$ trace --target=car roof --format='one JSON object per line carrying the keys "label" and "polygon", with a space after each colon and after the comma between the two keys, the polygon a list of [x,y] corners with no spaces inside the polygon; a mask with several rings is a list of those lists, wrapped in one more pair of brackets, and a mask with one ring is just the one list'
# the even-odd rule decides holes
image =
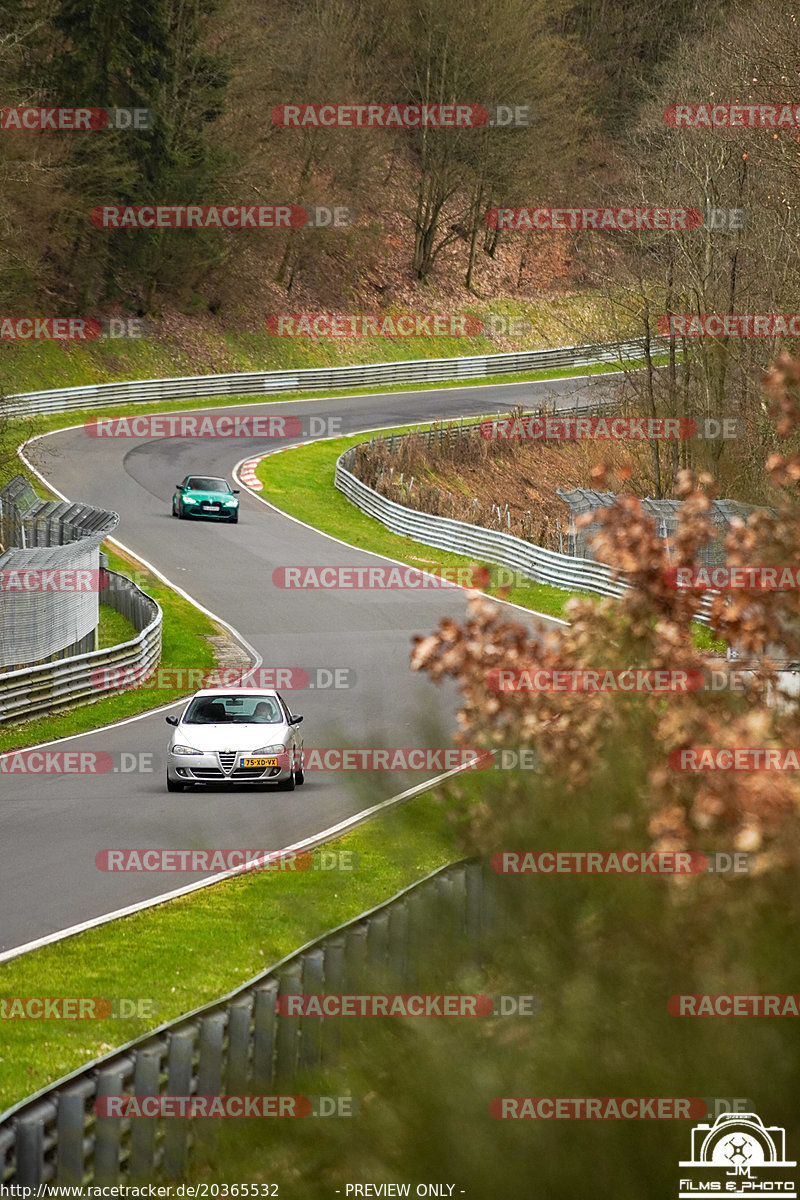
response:
{"label": "car roof", "polygon": [[242,688],[231,687],[227,688],[216,688],[202,689],[194,693],[193,699],[202,697],[206,698],[219,697],[223,697],[229,695],[248,695],[264,697],[277,697],[278,693],[275,689],[252,688],[244,687]]}

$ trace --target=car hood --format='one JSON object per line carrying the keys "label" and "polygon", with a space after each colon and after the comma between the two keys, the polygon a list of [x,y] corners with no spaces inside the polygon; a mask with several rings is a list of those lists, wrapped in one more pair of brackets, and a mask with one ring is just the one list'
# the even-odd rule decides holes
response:
{"label": "car hood", "polygon": [[177,726],[170,745],[184,744],[199,750],[212,752],[225,750],[250,752],[263,746],[282,743],[285,745],[290,735],[290,727],[285,724],[260,725],[220,723],[222,724],[189,724]]}
{"label": "car hood", "polygon": [[228,492],[218,492],[202,491],[194,489],[186,489],[181,493],[184,498],[190,497],[202,502],[221,502],[226,500],[230,500],[238,502],[237,498]]}

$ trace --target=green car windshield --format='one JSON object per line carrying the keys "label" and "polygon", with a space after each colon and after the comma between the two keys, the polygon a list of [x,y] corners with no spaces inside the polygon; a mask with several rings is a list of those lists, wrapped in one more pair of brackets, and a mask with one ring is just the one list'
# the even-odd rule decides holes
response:
{"label": "green car windshield", "polygon": [[184,485],[188,490],[192,490],[208,492],[222,492],[229,493],[231,490],[226,480],[217,478],[201,477],[189,477]]}

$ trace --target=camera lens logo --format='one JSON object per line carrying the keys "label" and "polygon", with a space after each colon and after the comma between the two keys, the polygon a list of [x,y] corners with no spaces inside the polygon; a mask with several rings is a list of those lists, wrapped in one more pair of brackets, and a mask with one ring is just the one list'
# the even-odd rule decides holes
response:
{"label": "camera lens logo", "polygon": [[789,1169],[797,1166],[796,1161],[787,1161],[785,1149],[785,1130],[777,1126],[766,1127],[756,1113],[722,1113],[713,1124],[701,1123],[692,1130],[691,1160],[680,1161],[680,1167],[694,1169],[683,1173],[687,1176],[681,1179],[679,1197],[683,1200],[713,1191],[733,1197],[751,1197],[754,1191],[767,1191],[796,1200],[796,1183],[789,1176]]}

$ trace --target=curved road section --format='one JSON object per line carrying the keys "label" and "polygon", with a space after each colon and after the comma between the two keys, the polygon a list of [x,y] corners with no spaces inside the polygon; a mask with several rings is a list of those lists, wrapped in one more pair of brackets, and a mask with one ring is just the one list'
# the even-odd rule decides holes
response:
{"label": "curved road section", "polygon": [[[243,491],[238,525],[174,520],[169,511],[175,484],[189,473],[230,476],[235,463],[308,438],[223,437],[130,439],[88,437],[82,425],[36,441],[27,452],[37,469],[65,496],[120,512],[119,540],[238,631],[270,667],[345,668],[356,677],[352,688],[285,692],[292,709],[304,715],[305,747],[448,746],[454,726],[456,693],[409,672],[411,635],[430,631],[445,614],[463,618],[466,604],[462,590],[282,590],[272,584],[273,571],[283,566],[375,566],[385,559],[344,545],[282,515]],[[239,848],[273,850],[288,846],[425,779],[419,774],[309,771],[305,785],[292,793],[212,789],[168,795],[164,784],[167,729],[164,710],[52,745],[49,749],[112,754],[114,769],[102,774],[0,774],[0,952],[177,889],[203,876],[183,873],[107,873],[94,864],[97,853],[114,848]],[[321,418],[337,418],[340,433],[509,410],[515,404],[569,406],[578,393],[602,401],[603,378],[420,391],[200,410],[202,414],[285,415],[300,418],[304,431],[321,429]]]}

